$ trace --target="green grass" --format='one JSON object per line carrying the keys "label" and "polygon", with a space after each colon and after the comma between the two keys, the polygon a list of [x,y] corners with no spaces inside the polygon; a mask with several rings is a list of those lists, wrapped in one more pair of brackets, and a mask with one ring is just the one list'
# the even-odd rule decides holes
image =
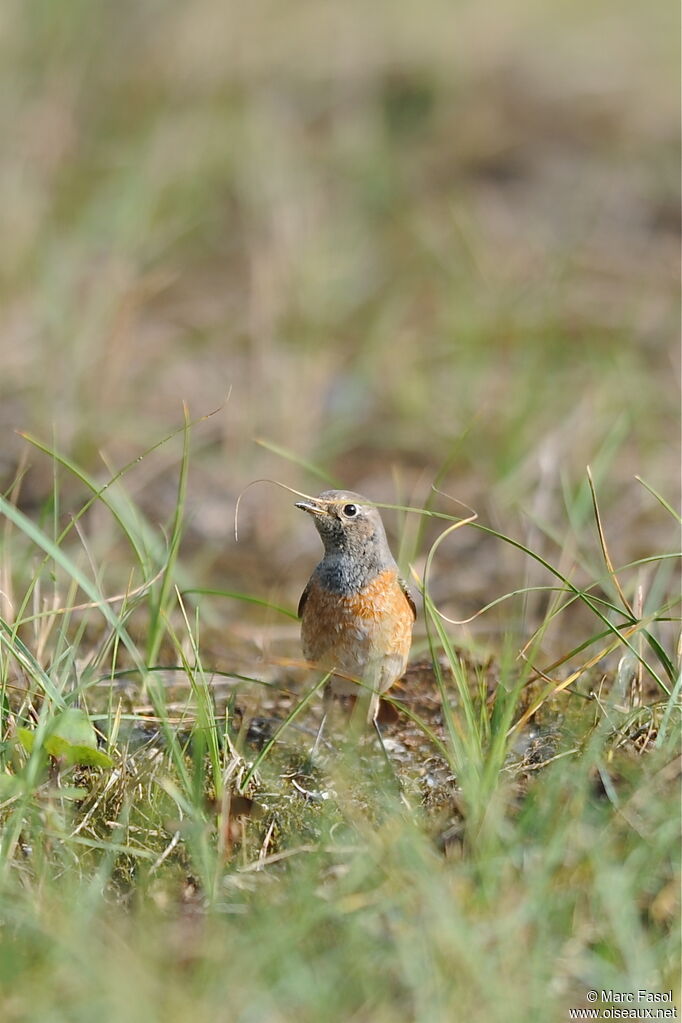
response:
{"label": "green grass", "polygon": [[[532,684],[535,646],[524,663],[511,656],[500,661],[491,697],[488,672],[460,655],[426,590],[424,594],[428,642],[444,719],[440,733],[407,706],[405,712],[448,777],[433,785],[420,757],[384,760],[375,747],[334,739],[311,757],[315,733],[295,732],[324,680],[277,707],[281,722],[268,742],[250,739],[239,719],[242,705],[255,711],[253,683],[235,680],[231,698],[219,702],[201,652],[201,605],[168,584],[181,542],[188,463],[186,438],[172,530],[158,564],[150,561],[143,595],[119,612],[105,602],[97,584],[98,566],[64,534],[53,539],[5,501],[5,545],[15,593],[27,585],[22,614],[3,628],[3,826],[0,902],[4,934],[2,968],[8,1018],[159,1018],[260,1018],[381,1018],[553,1019],[592,989],[668,989],[677,982],[676,867],[679,850],[679,692],[674,650],[666,649],[670,607],[639,617],[593,597],[594,587],[563,586],[564,595],[584,601],[594,614],[593,634],[579,651],[570,694],[561,682],[543,692]],[[69,732],[57,759],[50,738],[64,706],[82,708],[96,726],[112,762],[93,768]],[[594,674],[595,647],[630,658],[626,682],[644,674],[647,705],[638,709],[607,673]],[[185,684],[180,701],[131,639],[134,631],[149,636]],[[533,756],[531,736],[517,744],[529,696],[557,745]],[[31,595],[39,591],[92,597],[86,609],[31,614]],[[139,681],[133,701],[111,686],[125,663]],[[130,578],[135,580],[142,537],[127,528]],[[29,542],[45,555],[41,562],[10,558]],[[41,645],[44,667],[31,652],[30,636],[49,630]]]}
{"label": "green grass", "polygon": [[[0,220],[0,614],[0,1013],[4,1021],[143,1020],[563,1021],[594,990],[680,992],[680,804],[679,399],[675,350],[679,319],[677,55],[672,10],[626,2],[495,5],[441,3],[249,4],[7,0],[0,17]],[[318,743],[321,678],[301,668],[295,606],[319,549],[289,494],[264,479],[314,493],[330,482],[362,491],[382,506],[393,549],[422,596],[407,681],[392,692],[399,719],[384,726],[385,749],[349,738],[341,710]]]}

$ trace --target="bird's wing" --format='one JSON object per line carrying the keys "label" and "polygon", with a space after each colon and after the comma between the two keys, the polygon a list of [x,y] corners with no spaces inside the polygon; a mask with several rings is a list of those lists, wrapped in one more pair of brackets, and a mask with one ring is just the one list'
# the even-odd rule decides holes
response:
{"label": "bird's wing", "polygon": [[[414,598],[411,591],[406,582],[402,577],[398,577],[398,582],[409,604],[415,619],[417,618],[417,610]],[[304,592],[299,609],[299,614],[303,603],[303,599],[308,595]]]}
{"label": "bird's wing", "polygon": [[311,587],[311,582],[309,581],[304,590],[300,598],[297,611],[298,617],[301,618],[303,613],[304,607],[310,593]]}

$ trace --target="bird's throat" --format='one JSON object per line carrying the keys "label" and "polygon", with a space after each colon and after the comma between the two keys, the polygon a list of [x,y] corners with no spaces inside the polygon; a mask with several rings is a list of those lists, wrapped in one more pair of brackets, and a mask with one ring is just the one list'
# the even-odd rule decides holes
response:
{"label": "bird's throat", "polygon": [[316,568],[315,575],[319,583],[328,591],[341,594],[354,593],[365,588],[378,574],[393,566],[385,563],[372,552],[367,552],[363,558],[359,558],[348,552],[339,552],[334,554],[328,553]]}

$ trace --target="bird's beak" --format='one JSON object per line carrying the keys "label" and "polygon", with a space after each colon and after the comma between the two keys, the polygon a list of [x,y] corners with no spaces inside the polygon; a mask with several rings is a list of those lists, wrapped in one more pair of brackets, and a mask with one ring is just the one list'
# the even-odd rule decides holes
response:
{"label": "bird's beak", "polygon": [[319,503],[313,499],[312,499],[294,503],[296,507],[314,516],[329,516],[330,514],[326,506]]}

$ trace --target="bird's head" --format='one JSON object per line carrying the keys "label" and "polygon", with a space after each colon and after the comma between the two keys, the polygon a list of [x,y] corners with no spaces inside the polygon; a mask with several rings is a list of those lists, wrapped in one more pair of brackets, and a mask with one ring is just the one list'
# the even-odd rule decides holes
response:
{"label": "bird's head", "polygon": [[295,506],[310,514],[324,545],[326,554],[347,553],[362,557],[371,553],[377,559],[391,558],[384,528],[378,509],[362,495],[349,491],[329,490],[323,492],[316,497],[297,502]]}

